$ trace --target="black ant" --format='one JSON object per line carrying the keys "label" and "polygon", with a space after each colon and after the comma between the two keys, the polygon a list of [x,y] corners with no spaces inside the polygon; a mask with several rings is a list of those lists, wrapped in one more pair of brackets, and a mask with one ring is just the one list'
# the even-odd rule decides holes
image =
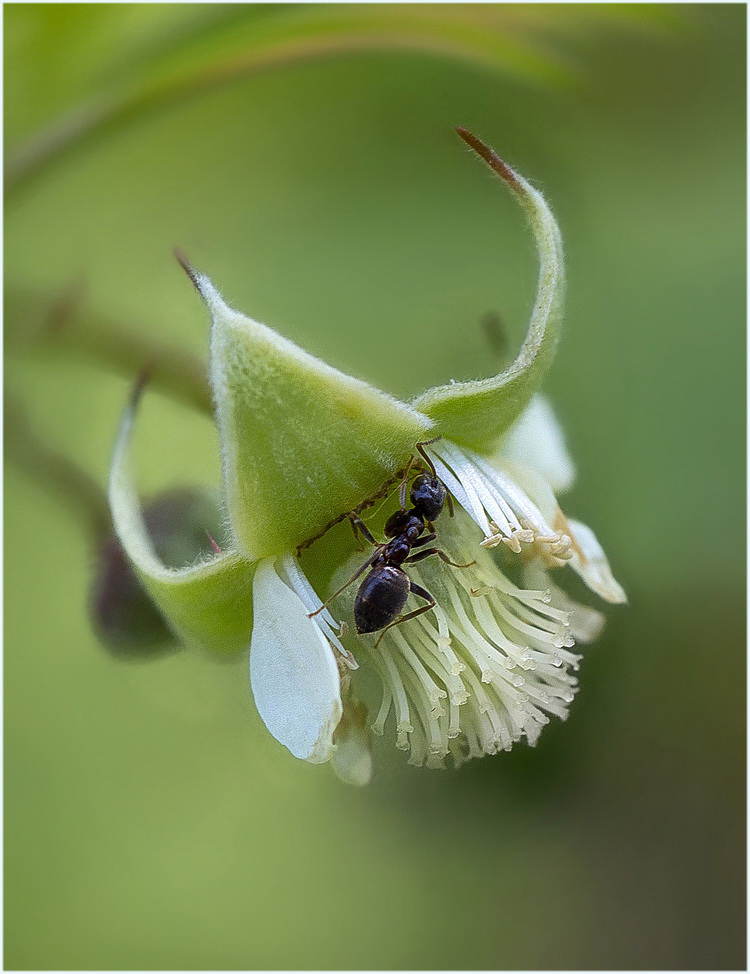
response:
{"label": "black ant", "polygon": [[[402,623],[434,608],[437,603],[431,594],[411,580],[401,566],[419,561],[436,554],[447,564],[461,569],[470,566],[453,563],[442,550],[436,547],[427,548],[412,554],[412,548],[419,548],[437,539],[432,525],[447,503],[452,516],[452,501],[446,487],[437,476],[434,464],[423,448],[434,440],[416,444],[416,448],[432,473],[419,474],[412,483],[410,491],[411,509],[406,509],[407,480],[411,462],[406,467],[400,493],[401,507],[385,522],[384,533],[389,540],[378,544],[367,527],[355,513],[349,513],[351,522],[376,549],[355,573],[325,604],[331,601],[369,569],[359,588],[354,605],[355,628],[360,635],[382,630],[376,646],[388,628]],[[429,603],[399,616],[410,593]],[[311,617],[323,610],[322,605]]]}

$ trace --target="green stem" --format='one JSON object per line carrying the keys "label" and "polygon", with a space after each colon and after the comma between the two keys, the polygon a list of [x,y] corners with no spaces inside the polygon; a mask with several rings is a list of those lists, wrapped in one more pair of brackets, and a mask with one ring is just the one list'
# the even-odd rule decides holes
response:
{"label": "green stem", "polygon": [[32,427],[25,410],[19,401],[6,392],[4,398],[4,433],[6,458],[24,472],[42,488],[57,498],[73,512],[83,524],[92,542],[97,544],[111,528],[109,509],[105,492],[95,479],[67,456],[51,448]]}
{"label": "green stem", "polygon": [[9,290],[7,320],[16,322],[15,334],[10,341],[19,349],[30,347],[46,351],[59,350],[82,357],[105,369],[132,379],[145,370],[149,370],[152,387],[202,413],[212,414],[212,401],[205,365],[197,358],[169,345],[155,341],[142,332],[134,331],[94,311],[81,307],[82,287],[77,283],[61,296],[53,297]]}

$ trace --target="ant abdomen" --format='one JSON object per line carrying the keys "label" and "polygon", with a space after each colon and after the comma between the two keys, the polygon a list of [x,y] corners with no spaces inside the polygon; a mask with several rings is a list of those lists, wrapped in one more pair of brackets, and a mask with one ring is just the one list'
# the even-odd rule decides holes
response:
{"label": "ant abdomen", "polygon": [[410,591],[410,580],[404,571],[394,566],[385,566],[380,567],[368,575],[359,588],[354,605],[354,616],[357,633],[362,634],[376,632],[392,622],[399,615],[405,604]]}

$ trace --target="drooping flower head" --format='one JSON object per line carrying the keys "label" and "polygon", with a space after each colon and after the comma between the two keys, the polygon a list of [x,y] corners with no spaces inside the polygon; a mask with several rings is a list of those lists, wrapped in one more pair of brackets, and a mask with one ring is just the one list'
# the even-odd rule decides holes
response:
{"label": "drooping flower head", "polygon": [[[330,761],[341,778],[361,785],[371,777],[370,732],[393,737],[414,763],[437,767],[508,749],[522,738],[533,745],[550,717],[565,718],[577,688],[575,643],[594,639],[603,625],[600,613],[573,602],[551,579],[551,572],[568,564],[605,601],[625,601],[598,542],[589,528],[562,515],[555,495],[571,485],[575,472],[549,404],[537,393],[558,341],[563,282],[560,232],[542,196],[474,135],[459,129],[460,136],[501,177],[525,210],[540,256],[539,284],[527,336],[514,364],[492,379],[448,383],[405,404],[323,363],[267,327],[230,308],[207,277],[184,264],[212,316],[209,370],[221,447],[225,515],[231,538],[228,546],[181,569],[166,567],[154,552],[129,474],[128,443],[141,388],[133,396],[120,429],[110,478],[110,500],[117,533],[141,581],[176,636],[185,643],[220,654],[250,648],[250,681],[257,708],[270,732],[296,757],[316,763]],[[402,591],[392,623],[367,636],[355,633],[353,607],[357,589],[386,577]],[[410,530],[383,537],[383,515],[404,507],[417,476],[436,478],[450,494],[446,511],[412,508]],[[347,520],[373,547],[347,557],[338,523]],[[377,677],[380,699],[363,702],[367,692],[367,674]],[[332,571],[327,547],[341,555]],[[491,548],[504,552],[503,566]]]}

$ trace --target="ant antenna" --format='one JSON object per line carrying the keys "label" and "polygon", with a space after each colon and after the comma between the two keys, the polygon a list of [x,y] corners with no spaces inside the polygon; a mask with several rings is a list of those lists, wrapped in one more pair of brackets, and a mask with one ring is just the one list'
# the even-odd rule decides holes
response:
{"label": "ant antenna", "polygon": [[408,479],[412,464],[414,461],[414,456],[412,453],[405,468],[400,488],[400,505],[402,510],[406,510],[407,488]]}
{"label": "ant antenna", "polygon": [[443,437],[439,435],[427,441],[423,441],[416,444],[416,449],[427,464],[432,472],[433,476],[437,479],[437,474],[436,469],[432,460],[423,448],[436,442]]}

